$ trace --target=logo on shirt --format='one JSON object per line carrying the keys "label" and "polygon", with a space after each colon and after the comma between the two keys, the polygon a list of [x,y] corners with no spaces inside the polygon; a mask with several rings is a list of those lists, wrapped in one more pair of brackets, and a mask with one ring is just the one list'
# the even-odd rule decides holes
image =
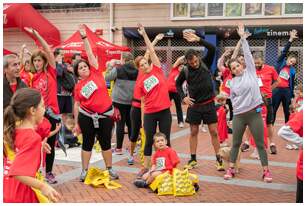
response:
{"label": "logo on shirt", "polygon": [[279,75],[280,77],[286,80],[288,80],[290,76],[289,76],[288,72],[287,72],[283,70],[282,70]]}
{"label": "logo on shirt", "polygon": [[161,170],[165,169],[166,168],[165,165],[165,157],[158,157],[160,158],[156,158],[156,170],[160,171]]}
{"label": "logo on shirt", "polygon": [[231,86],[231,80],[227,80],[225,86],[228,88],[232,87]]}
{"label": "logo on shirt", "polygon": [[153,75],[151,76],[145,80],[144,81],[144,87],[147,92],[151,91],[155,86],[159,84],[159,81],[156,76]]}
{"label": "logo on shirt", "polygon": [[44,79],[40,79],[37,85],[36,84],[36,89],[40,90],[38,91],[42,91],[46,92],[47,90],[47,81]]}
{"label": "logo on shirt", "polygon": [[91,98],[90,97],[94,92],[95,91],[98,89],[97,85],[93,82],[95,81],[90,80],[92,81],[90,81],[86,84],[85,84],[81,90],[81,92],[82,96],[83,96],[87,99]]}

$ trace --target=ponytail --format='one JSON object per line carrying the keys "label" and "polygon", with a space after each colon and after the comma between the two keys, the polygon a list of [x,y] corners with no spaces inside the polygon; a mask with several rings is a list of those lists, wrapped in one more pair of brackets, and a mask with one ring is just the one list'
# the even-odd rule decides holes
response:
{"label": "ponytail", "polygon": [[[10,149],[14,150],[15,133],[16,121],[16,116],[12,105],[10,105],[5,109],[4,116],[4,120],[3,124],[4,128],[4,141],[3,143],[7,145]],[[6,152],[5,147],[3,147],[4,149],[4,154],[8,155],[7,154],[7,150]]]}

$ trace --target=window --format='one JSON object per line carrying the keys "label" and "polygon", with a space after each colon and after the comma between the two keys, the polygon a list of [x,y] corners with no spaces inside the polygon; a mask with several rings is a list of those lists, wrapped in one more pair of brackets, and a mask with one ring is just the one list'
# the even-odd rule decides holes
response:
{"label": "window", "polygon": [[262,4],[260,3],[246,3],[245,6],[245,15],[262,15]]}
{"label": "window", "polygon": [[303,17],[303,3],[189,3],[172,3],[170,9],[171,7],[171,20],[190,20],[213,19],[237,19],[260,18],[269,18],[292,17]]}
{"label": "window", "polygon": [[302,14],[303,12],[303,4],[301,3],[286,3],[285,6],[285,14]]}
{"label": "window", "polygon": [[38,9],[60,9],[83,8],[101,7],[101,4],[99,3],[32,3],[33,8]]}
{"label": "window", "polygon": [[195,17],[205,17],[205,4],[203,3],[192,3],[194,4],[190,4],[190,17],[194,18]]}
{"label": "window", "polygon": [[268,16],[280,16],[281,14],[282,9],[281,9],[282,4],[278,3],[279,4],[271,3],[266,3],[265,6],[265,15]]}
{"label": "window", "polygon": [[230,16],[228,17],[237,16],[241,16],[242,14],[242,4],[236,3],[228,3],[230,4],[226,4],[225,11],[225,16]]}

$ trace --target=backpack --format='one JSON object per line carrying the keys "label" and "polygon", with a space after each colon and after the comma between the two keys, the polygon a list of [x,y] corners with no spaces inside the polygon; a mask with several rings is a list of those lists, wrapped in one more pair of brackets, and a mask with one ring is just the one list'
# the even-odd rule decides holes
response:
{"label": "backpack", "polygon": [[62,85],[64,89],[70,92],[73,92],[75,84],[75,81],[73,75],[68,72],[69,71],[64,70],[62,78]]}

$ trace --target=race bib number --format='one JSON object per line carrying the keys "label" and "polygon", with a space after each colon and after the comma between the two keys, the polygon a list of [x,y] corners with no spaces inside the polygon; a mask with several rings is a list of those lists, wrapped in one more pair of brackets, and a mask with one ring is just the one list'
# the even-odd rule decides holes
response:
{"label": "race bib number", "polygon": [[86,99],[90,99],[89,98],[94,92],[95,91],[98,89],[97,85],[93,82],[95,81],[90,80],[92,81],[90,81],[85,85],[83,87],[81,91],[82,97],[83,95]]}
{"label": "race bib number", "polygon": [[225,84],[225,87],[230,88],[231,86],[231,80],[227,80]]}
{"label": "race bib number", "polygon": [[257,77],[258,81],[259,88],[260,87],[264,86],[263,85],[262,81],[260,77]]}
{"label": "race bib number", "polygon": [[279,75],[280,77],[286,80],[288,80],[290,76],[289,76],[288,72],[287,72],[283,70],[282,70]]}
{"label": "race bib number", "polygon": [[144,81],[144,87],[146,91],[147,92],[151,91],[155,86],[159,84],[159,80],[153,75],[151,76]]}
{"label": "race bib number", "polygon": [[160,171],[161,170],[165,169],[165,158],[163,157],[158,157],[160,158],[156,158],[156,170]]}

